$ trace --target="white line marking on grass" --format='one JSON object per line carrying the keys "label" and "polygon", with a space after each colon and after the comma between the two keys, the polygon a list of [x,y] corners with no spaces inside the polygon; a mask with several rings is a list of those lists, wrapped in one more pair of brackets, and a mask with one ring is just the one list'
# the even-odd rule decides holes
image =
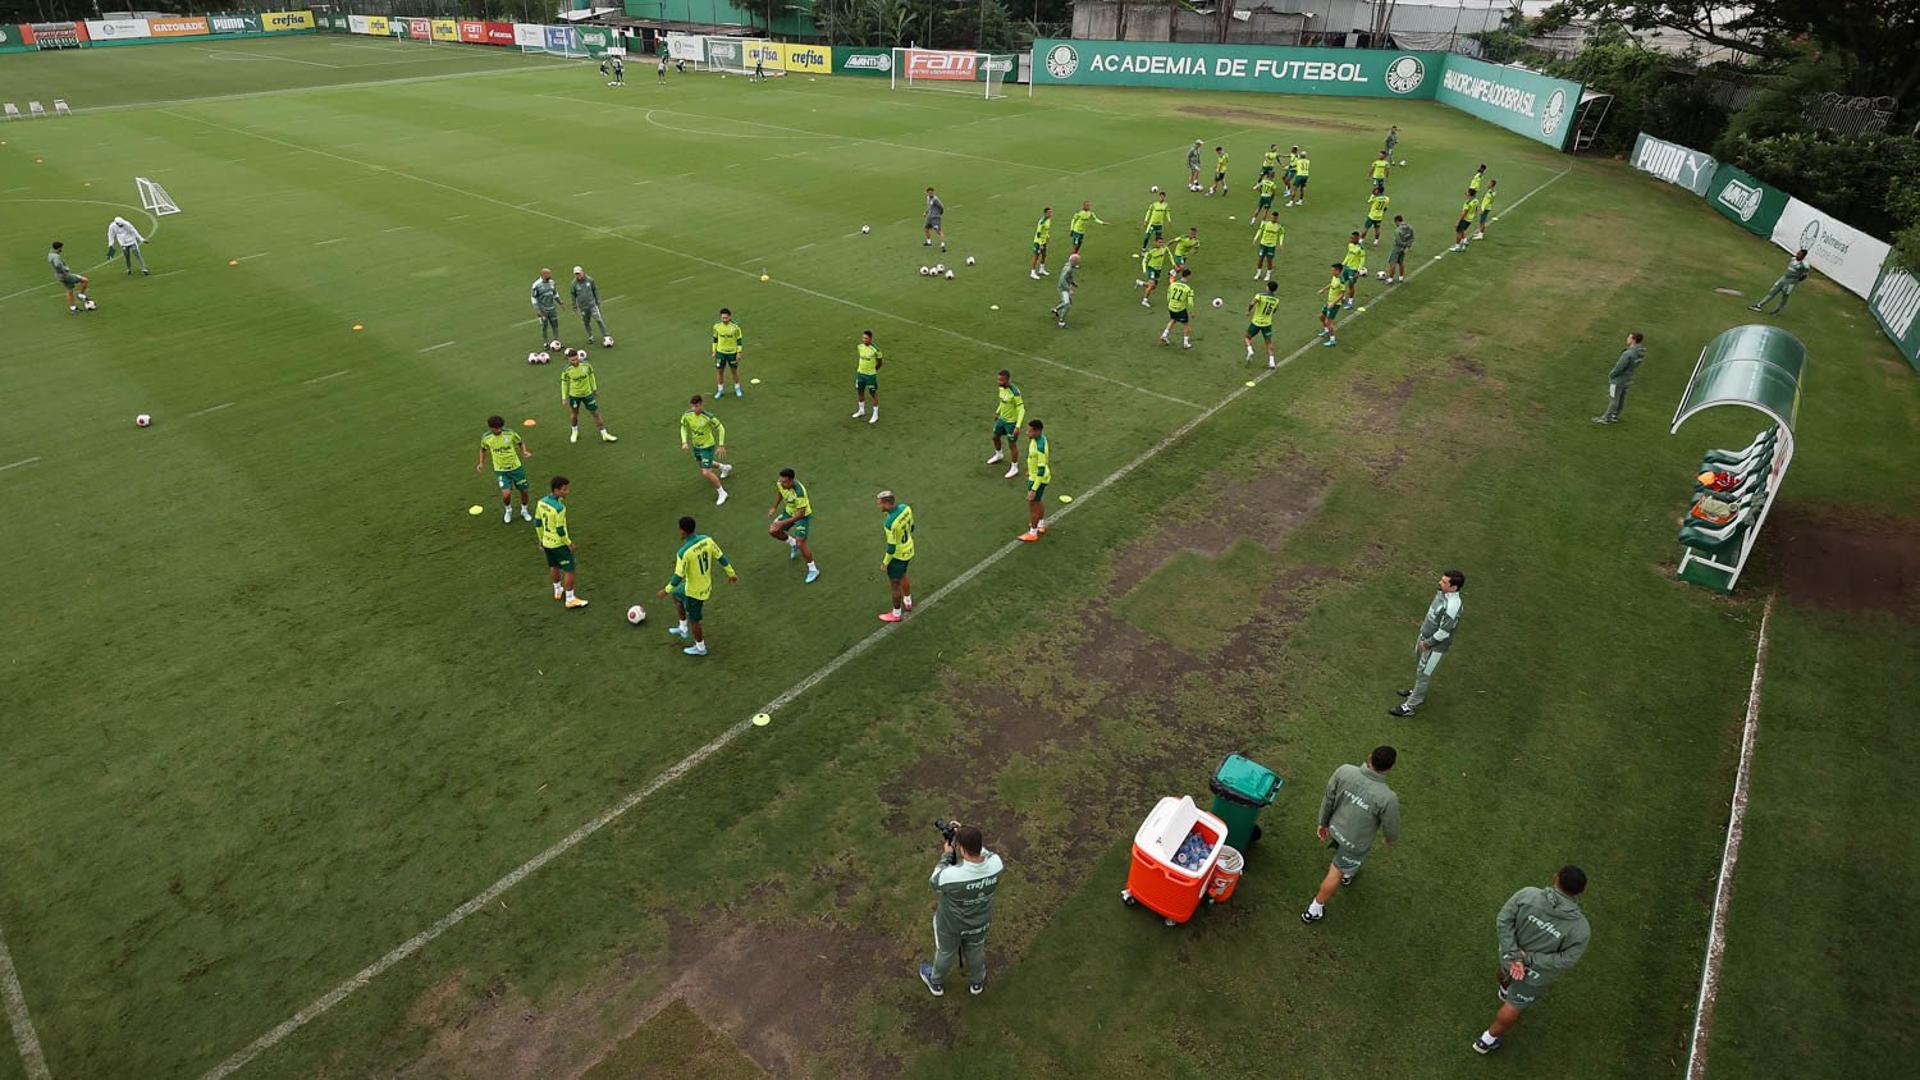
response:
{"label": "white line marking on grass", "polygon": [[[1199,404],[1095,372],[976,337],[780,279],[775,279],[775,284],[819,299],[898,322],[915,326],[988,349],[1031,360],[1196,410],[1203,408]],[[421,175],[395,173],[410,180],[459,195],[475,201],[517,210],[588,232],[592,232],[737,275],[758,278],[757,272],[627,235],[614,228],[577,221],[549,211],[533,209],[533,202],[517,204]],[[223,131],[246,136],[353,165],[386,171],[383,167],[322,149],[307,147],[273,136],[168,110],[167,115],[180,117]]]}
{"label": "white line marking on grass", "polygon": [[684,283],[695,279],[699,275],[695,274],[689,274],[666,283],[668,287]]}
{"label": "white line marking on grass", "polygon": [[203,50],[206,57],[219,60],[244,60],[273,62],[277,63],[284,62],[331,69],[339,69],[342,65],[333,64],[282,56],[262,55],[226,50],[221,51]]}
{"label": "white line marking on grass", "polygon": [[[493,902],[522,881],[618,819],[753,729],[750,718],[738,721],[626,797],[514,869],[486,889],[397,946],[208,1071],[202,1080],[218,1080],[231,1075],[406,959]],[[1077,501],[1051,514],[1056,519],[1069,515],[1186,436],[1204,422],[1255,388],[1241,385],[1081,494]],[[756,711],[770,714],[786,706],[902,627],[885,625],[860,640]],[[917,624],[926,611],[1026,544],[1010,540],[922,600],[911,624]],[[1256,386],[1285,368],[1318,344],[1315,338],[1252,379]],[[1525,200],[1566,174],[1567,168],[1511,204],[1504,213],[1511,214]],[[1427,261],[1408,275],[1409,280],[1433,264]]]}
{"label": "white line marking on grass", "polygon": [[1757,737],[1760,705],[1768,647],[1768,637],[1775,596],[1770,595],[1763,611],[1744,722],[1729,819],[1719,872],[1693,1025],[1686,1074],[1688,1080],[1704,1080],[1725,950],[1725,924],[1733,893],[1734,877],[1742,844],[1745,815],[1749,801],[1751,768]]}
{"label": "white line marking on grass", "polygon": [[383,234],[411,230],[413,227],[409,225],[400,225],[381,230]]}
{"label": "white line marking on grass", "polygon": [[261,252],[257,253],[238,257],[235,261],[243,262],[264,257],[271,252]]}
{"label": "white line marking on grass", "polygon": [[229,408],[237,403],[230,401],[187,414],[187,418],[192,418],[201,416]]}
{"label": "white line marking on grass", "polygon": [[101,112],[146,109],[162,109],[166,107],[283,96],[293,94],[309,94],[322,91],[339,91],[478,77],[487,77],[508,74],[534,74],[530,67],[508,66],[489,70],[415,76],[396,79],[376,79],[309,87],[299,87],[171,99],[88,107],[85,111],[90,114]]}
{"label": "white line marking on grass", "polygon": [[348,237],[336,237],[329,239],[315,242],[314,246],[325,246],[335,244],[346,241]]}
{"label": "white line marking on grass", "polygon": [[418,350],[418,353],[424,354],[432,352],[454,345],[456,341],[448,340]]}
{"label": "white line marking on grass", "polygon": [[306,384],[311,385],[330,380],[350,373],[351,369],[341,369],[339,371],[305,380]]}
{"label": "white line marking on grass", "polygon": [[3,465],[0,465],[0,471],[6,471],[40,462],[43,458],[36,456]]}
{"label": "white line marking on grass", "polygon": [[593,190],[586,191],[575,193],[570,197],[576,198],[583,197],[594,194]]}
{"label": "white line marking on grass", "polygon": [[649,179],[650,180],[639,180],[633,182],[633,186],[643,186],[654,183],[654,181]]}
{"label": "white line marking on grass", "polygon": [[33,1080],[50,1080],[51,1076],[29,1013],[24,994],[10,952],[5,944],[4,936],[0,934],[0,997],[4,998],[9,1020],[27,1076]]}
{"label": "white line marking on grass", "polygon": [[460,214],[445,219],[450,222],[464,220],[471,216],[468,214]]}
{"label": "white line marking on grass", "polygon": [[603,305],[609,305],[627,299],[628,294],[621,294],[602,301]]}

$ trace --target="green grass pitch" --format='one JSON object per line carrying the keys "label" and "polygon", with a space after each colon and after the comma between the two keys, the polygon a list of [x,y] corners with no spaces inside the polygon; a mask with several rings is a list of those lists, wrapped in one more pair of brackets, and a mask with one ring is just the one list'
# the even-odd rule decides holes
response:
{"label": "green grass pitch", "polygon": [[[0,926],[52,1076],[197,1076],[234,1061],[245,1075],[1228,1075],[1676,1074],[1684,1059],[1761,603],[1777,602],[1754,802],[1714,1046],[1717,1075],[1885,1075],[1910,1058],[1913,1003],[1895,976],[1920,950],[1897,910],[1920,883],[1898,821],[1863,825],[1850,805],[1901,806],[1917,660],[1912,566],[1920,389],[1854,298],[1816,278],[1779,320],[1813,349],[1796,463],[1749,580],[1731,602],[1673,582],[1674,529],[1700,449],[1745,444],[1758,419],[1711,416],[1670,437],[1665,425],[1697,350],[1775,276],[1781,256],[1687,195],[1608,162],[1567,158],[1430,103],[1057,89],[989,102],[846,78],[630,77],[612,90],[587,66],[484,49],[317,37],[0,59],[0,100],[68,98],[78,116],[0,127],[0,460],[6,653],[0,748]],[[1159,795],[1195,793],[1224,752],[1242,750],[1288,778],[1236,898],[1179,931],[1117,903],[1131,830]],[[1595,946],[1488,1064],[1466,1048],[1492,1012],[1493,916],[1505,896],[1571,860],[1588,869]],[[986,996],[929,1000],[920,985],[936,814],[981,822],[1007,860]],[[1382,741],[1398,745],[1407,834],[1309,929],[1294,919],[1326,864],[1311,827],[1326,773]],[[567,443],[557,366],[531,367],[530,280],[582,264],[597,278],[617,347],[592,351],[615,444]],[[1368,281],[1335,349],[1313,347],[1316,290],[1364,211],[1364,166],[1390,122],[1404,135],[1389,194],[1419,232],[1406,286]],[[472,469],[484,417],[498,411],[528,438],[534,480],[568,474],[586,611],[560,611],[527,526],[500,523],[492,480]],[[1269,141],[1313,151],[1308,205],[1286,211],[1275,375],[1243,360],[1254,164]],[[1156,183],[1200,236],[1194,350],[1163,347],[1133,285],[1140,216]],[[1021,486],[984,464],[999,369],[1009,368],[1053,440],[1054,491],[1077,499],[1041,544],[1007,547],[1026,522]],[[687,396],[713,390],[706,329],[723,305],[746,327],[748,395],[716,401],[737,469],[724,508],[676,446]],[[709,658],[680,655],[661,600],[681,514],[694,514],[741,570],[708,606]],[[1387,718],[1433,577],[1452,564],[1471,574],[1460,641],[1416,719]],[[1052,205],[1057,275],[1069,213],[1087,198],[1110,224],[1089,236],[1071,329],[1052,325],[1053,285],[1026,277],[1032,222]],[[874,492],[885,487],[917,509],[916,615],[875,641],[886,596]],[[789,465],[812,487],[821,580],[810,586],[764,529],[776,471]],[[1442,259],[1465,178],[1483,161],[1501,189],[1490,239]],[[1620,426],[1592,426],[1620,337],[1640,328],[1651,353]],[[851,421],[853,346],[871,328],[887,355],[879,424]],[[919,277],[922,189],[945,199],[955,281]],[[1208,200],[1182,189],[1192,139],[1233,151],[1232,195]],[[41,259],[52,238],[93,278],[97,312],[70,316]],[[106,221],[122,212],[152,234],[146,279],[104,262]],[[447,914],[612,807],[625,813],[454,922]],[[140,212],[133,177],[158,179],[185,211],[153,221]],[[727,732],[732,741],[638,803],[621,802]],[[325,995],[426,931],[433,935],[347,995]],[[24,1058],[0,1053],[0,1080],[30,1075]],[[771,726],[737,727],[777,699]]]}

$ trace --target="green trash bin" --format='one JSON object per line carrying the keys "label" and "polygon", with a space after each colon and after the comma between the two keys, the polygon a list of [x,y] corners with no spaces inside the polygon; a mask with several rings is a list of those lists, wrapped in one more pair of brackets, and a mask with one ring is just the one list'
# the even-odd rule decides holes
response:
{"label": "green trash bin", "polygon": [[1260,835],[1257,820],[1261,811],[1273,802],[1284,781],[1269,769],[1237,753],[1228,755],[1215,770],[1208,783],[1215,796],[1210,811],[1226,823],[1228,830],[1226,843],[1244,853]]}

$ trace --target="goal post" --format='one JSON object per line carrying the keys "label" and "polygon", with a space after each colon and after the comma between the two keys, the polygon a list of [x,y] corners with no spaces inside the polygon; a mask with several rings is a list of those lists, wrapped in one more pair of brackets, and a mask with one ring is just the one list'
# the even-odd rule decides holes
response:
{"label": "goal post", "polygon": [[1004,97],[1004,83],[1017,65],[1016,55],[897,47],[892,50],[891,89],[930,90],[961,93],[991,99]]}
{"label": "goal post", "polygon": [[160,184],[148,178],[136,176],[135,180],[142,206],[157,217],[181,212],[178,206]]}

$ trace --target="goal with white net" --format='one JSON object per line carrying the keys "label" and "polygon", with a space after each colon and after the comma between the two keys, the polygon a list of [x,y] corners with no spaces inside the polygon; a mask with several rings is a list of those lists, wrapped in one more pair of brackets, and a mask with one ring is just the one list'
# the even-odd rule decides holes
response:
{"label": "goal with white net", "polygon": [[1014,71],[1017,60],[1015,55],[896,47],[892,51],[891,88],[898,89],[933,90],[963,93],[990,99],[1004,97],[1004,84],[1008,75]]}
{"label": "goal with white net", "polygon": [[143,208],[157,216],[162,216],[181,212],[179,208],[160,184],[148,178],[136,176],[136,184]]}

